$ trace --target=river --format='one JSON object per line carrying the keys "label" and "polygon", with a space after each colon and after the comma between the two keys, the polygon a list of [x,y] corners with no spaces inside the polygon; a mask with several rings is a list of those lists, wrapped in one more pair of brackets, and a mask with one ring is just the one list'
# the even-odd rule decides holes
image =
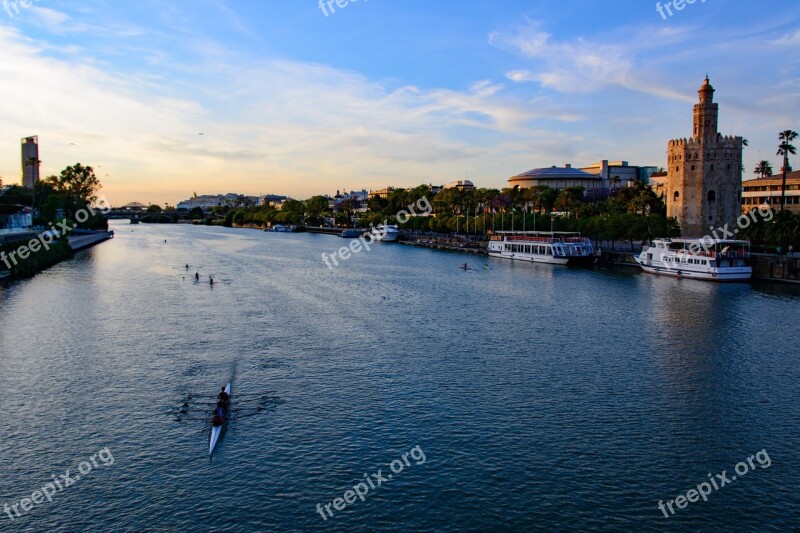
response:
{"label": "river", "polygon": [[[177,225],[114,225],[116,237],[30,279],[3,285],[0,294],[0,493],[1,531],[385,531],[720,530],[790,530],[800,521],[800,349],[800,289],[790,286],[737,284],[721,285],[653,276],[630,270],[591,270],[514,263],[392,244],[372,246],[330,268],[320,258],[347,243],[337,237]],[[207,416],[215,393],[232,380],[237,415],[209,460]],[[729,483],[671,513],[657,507],[724,473]],[[177,410],[191,393],[187,416]],[[45,487],[45,495],[19,504]],[[475,270],[457,269],[466,260]]]}

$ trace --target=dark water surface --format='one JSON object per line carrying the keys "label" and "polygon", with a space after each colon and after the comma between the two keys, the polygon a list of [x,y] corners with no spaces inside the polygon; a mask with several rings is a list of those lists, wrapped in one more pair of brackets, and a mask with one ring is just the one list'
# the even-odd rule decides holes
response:
{"label": "dark water surface", "polygon": [[[13,505],[85,461],[91,471],[12,521],[5,509],[0,517],[1,531],[567,531],[792,530],[800,521],[800,290],[772,285],[715,285],[621,271],[595,271],[491,261],[491,270],[460,271],[456,266],[466,260],[479,268],[481,259],[396,245],[378,245],[329,271],[320,258],[347,242],[334,237],[181,226],[116,226],[117,238],[30,279],[0,288],[0,505]],[[208,427],[203,420],[174,420],[183,396],[193,391],[196,417],[205,417],[211,406],[198,405],[232,378],[234,392],[268,396],[262,412],[245,397],[237,412],[256,415],[234,420],[211,461],[207,455]],[[735,477],[734,466],[763,450],[764,469],[755,458],[747,473],[666,519],[657,506],[707,482],[709,473]],[[382,485],[324,520],[317,512],[381,468]]]}

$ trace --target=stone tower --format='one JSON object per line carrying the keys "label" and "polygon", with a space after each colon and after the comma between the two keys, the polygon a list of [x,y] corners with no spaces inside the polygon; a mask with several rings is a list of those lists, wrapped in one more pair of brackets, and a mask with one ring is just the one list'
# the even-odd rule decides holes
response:
{"label": "stone tower", "polygon": [[694,106],[694,128],[693,137],[668,141],[667,214],[677,219],[685,237],[700,237],[713,234],[710,228],[724,227],[727,223],[732,232],[741,210],[743,137],[722,136],[718,132],[719,105],[713,102],[714,90],[707,76],[699,92],[699,103]]}

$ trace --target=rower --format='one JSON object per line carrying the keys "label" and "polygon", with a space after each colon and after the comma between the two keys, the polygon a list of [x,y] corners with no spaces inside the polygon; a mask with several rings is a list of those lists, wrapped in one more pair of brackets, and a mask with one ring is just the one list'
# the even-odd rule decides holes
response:
{"label": "rower", "polygon": [[215,414],[212,420],[212,424],[214,427],[218,427],[223,425],[224,423],[224,417],[221,413],[220,415],[221,409],[218,409],[215,413]]}
{"label": "rower", "polygon": [[465,270],[467,270],[469,268],[467,263],[465,262],[463,266],[461,268]]}
{"label": "rower", "polygon": [[189,265],[187,263],[185,266],[186,271],[187,270],[189,269]]}
{"label": "rower", "polygon": [[210,285],[213,285],[214,283],[213,277],[210,276],[209,279],[210,277]]}
{"label": "rower", "polygon": [[229,399],[229,394],[225,391],[225,387],[224,386],[218,396],[219,401],[227,403]]}
{"label": "rower", "polygon": [[199,281],[199,274],[197,271],[195,275],[195,280],[198,281]]}

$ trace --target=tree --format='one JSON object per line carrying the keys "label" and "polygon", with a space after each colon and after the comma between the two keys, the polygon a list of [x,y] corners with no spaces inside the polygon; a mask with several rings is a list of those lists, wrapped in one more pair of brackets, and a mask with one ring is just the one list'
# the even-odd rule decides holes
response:
{"label": "tree", "polygon": [[147,213],[154,214],[160,214],[163,210],[161,207],[155,204],[153,204],[147,207]]}
{"label": "tree", "polygon": [[323,196],[320,195],[309,198],[305,203],[305,212],[314,223],[321,225],[323,214],[329,212],[329,204],[328,199]]}
{"label": "tree", "polygon": [[788,155],[792,154],[796,154],[796,148],[790,143],[798,137],[798,133],[792,130],[785,130],[779,133],[779,139],[781,142],[778,151],[776,155],[783,156],[784,160],[783,165],[783,177],[781,203],[781,211],[785,210],[786,192],[786,182],[789,165]]}
{"label": "tree", "polygon": [[759,162],[754,171],[756,175],[762,178],[774,175],[773,174],[773,168],[769,162],[765,160]]}
{"label": "tree", "polygon": [[95,175],[92,167],[82,165],[78,163],[73,166],[69,166],[62,171],[58,179],[58,190],[66,193],[69,199],[76,203],[90,204],[97,200],[97,193],[102,186]]}

